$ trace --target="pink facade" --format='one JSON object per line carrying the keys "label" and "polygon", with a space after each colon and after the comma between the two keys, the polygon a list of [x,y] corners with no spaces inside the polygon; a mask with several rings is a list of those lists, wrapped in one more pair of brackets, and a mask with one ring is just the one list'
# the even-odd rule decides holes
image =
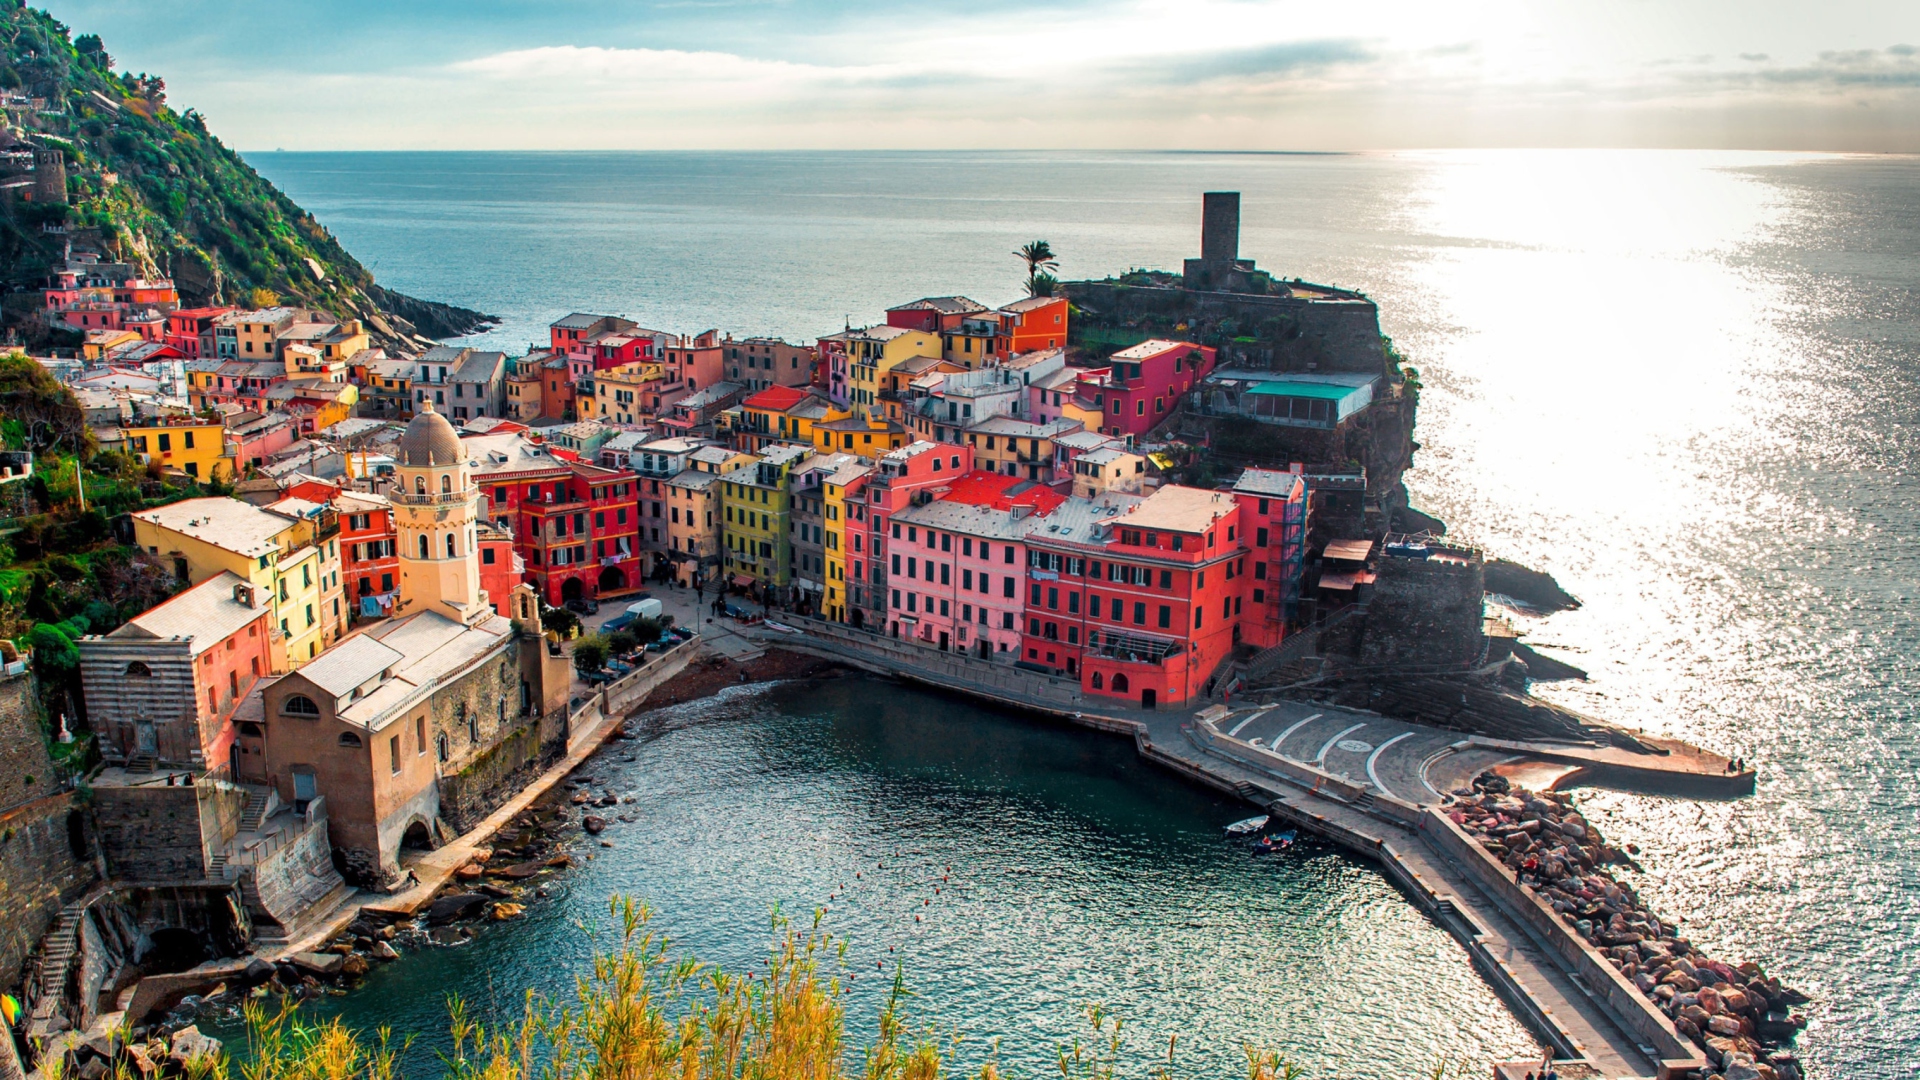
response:
{"label": "pink facade", "polygon": [[1115,353],[1108,369],[1083,371],[1078,395],[1083,405],[1103,413],[1100,433],[1131,439],[1139,439],[1168,418],[1177,407],[1180,397],[1189,391],[1215,367],[1215,349],[1182,342],[1152,340]]}
{"label": "pink facade", "polygon": [[[859,519],[867,525],[868,549],[863,560],[855,547],[849,558],[855,585],[867,581],[865,612],[856,612],[859,625],[883,626],[892,607],[888,587],[891,573],[888,568],[889,530],[891,515],[911,508],[918,492],[948,484],[972,471],[973,455],[970,447],[922,440],[889,452],[879,459],[866,487],[867,504]],[[897,621],[889,629],[894,634],[902,633]]]}
{"label": "pink facade", "polygon": [[889,574],[889,605],[900,636],[984,658],[1017,659],[1020,651],[1027,560],[1025,538],[1027,531],[1065,500],[1050,489],[991,472],[974,471],[938,492],[935,501],[897,513],[889,524],[890,561],[899,561],[902,571]]}

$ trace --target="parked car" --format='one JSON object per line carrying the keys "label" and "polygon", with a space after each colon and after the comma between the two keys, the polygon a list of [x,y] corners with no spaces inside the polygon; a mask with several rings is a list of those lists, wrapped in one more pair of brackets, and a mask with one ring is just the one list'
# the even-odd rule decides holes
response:
{"label": "parked car", "polygon": [[564,606],[569,610],[581,615],[592,615],[597,614],[598,608],[597,602],[591,599],[577,598],[565,601]]}

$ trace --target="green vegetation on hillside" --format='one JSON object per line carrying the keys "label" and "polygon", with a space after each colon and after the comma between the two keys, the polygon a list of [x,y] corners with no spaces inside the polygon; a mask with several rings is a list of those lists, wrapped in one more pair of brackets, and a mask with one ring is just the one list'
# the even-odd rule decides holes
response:
{"label": "green vegetation on hillside", "polygon": [[[288,304],[318,308],[342,317],[364,317],[376,332],[390,339],[411,329],[396,312],[426,336],[447,336],[473,330],[484,318],[473,312],[391,294],[319,223],[214,136],[199,113],[169,106],[162,77],[113,71],[113,60],[97,34],[69,38],[69,29],[44,12],[25,7],[17,0],[0,0],[0,91],[30,99],[7,104],[5,141],[22,148],[59,149],[66,157],[68,206],[13,199],[0,206],[0,283],[37,289],[68,241],[91,247],[153,275],[174,277],[185,303]],[[9,301],[9,322],[18,322],[31,306]]]}

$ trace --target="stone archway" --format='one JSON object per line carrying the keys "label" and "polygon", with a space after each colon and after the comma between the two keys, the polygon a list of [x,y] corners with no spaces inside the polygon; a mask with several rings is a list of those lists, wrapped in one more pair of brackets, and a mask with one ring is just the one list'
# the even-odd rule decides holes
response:
{"label": "stone archway", "polygon": [[400,843],[400,850],[427,851],[434,849],[432,831],[424,820],[416,818],[407,826],[402,835]]}
{"label": "stone archway", "polygon": [[597,588],[600,593],[614,592],[625,588],[626,584],[624,573],[618,566],[609,566],[604,569],[599,576]]}
{"label": "stone archway", "polygon": [[563,603],[582,599],[584,590],[583,586],[579,578],[571,577],[563,581],[561,588],[561,597]]}

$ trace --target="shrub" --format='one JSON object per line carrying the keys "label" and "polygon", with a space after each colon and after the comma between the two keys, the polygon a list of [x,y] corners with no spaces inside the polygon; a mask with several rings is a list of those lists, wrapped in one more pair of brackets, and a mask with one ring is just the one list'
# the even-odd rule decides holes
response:
{"label": "shrub", "polygon": [[575,668],[582,678],[590,678],[597,674],[605,665],[610,653],[610,646],[607,636],[593,633],[574,642],[573,659]]}

